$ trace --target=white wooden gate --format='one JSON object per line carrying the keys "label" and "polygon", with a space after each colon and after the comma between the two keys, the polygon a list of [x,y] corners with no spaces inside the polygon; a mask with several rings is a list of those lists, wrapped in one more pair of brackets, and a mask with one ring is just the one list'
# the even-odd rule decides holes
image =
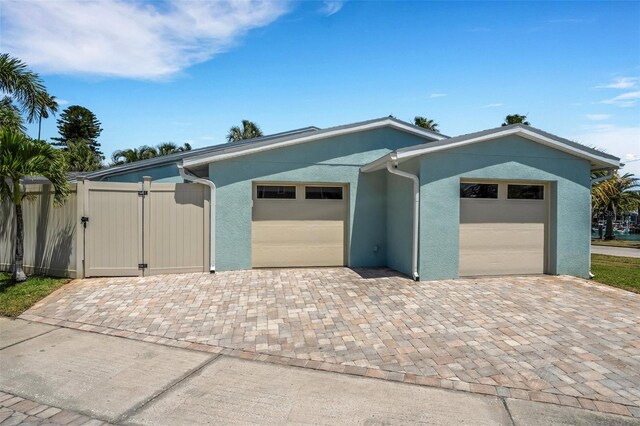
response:
{"label": "white wooden gate", "polygon": [[167,273],[202,272],[209,270],[209,196],[205,186],[197,184],[177,183],[153,183],[149,180],[139,183],[84,182],[82,230],[84,242],[84,273],[85,277],[98,276],[143,276]]}

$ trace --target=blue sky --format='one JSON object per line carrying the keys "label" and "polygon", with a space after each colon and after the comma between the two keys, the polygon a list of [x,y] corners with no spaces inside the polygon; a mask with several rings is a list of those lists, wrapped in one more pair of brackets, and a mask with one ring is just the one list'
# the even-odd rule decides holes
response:
{"label": "blue sky", "polygon": [[[77,0],[4,2],[2,6],[2,49],[22,58],[44,77],[47,87],[64,105],[79,104],[92,110],[104,126],[100,141],[109,156],[113,150],[168,141],[189,142],[195,147],[223,143],[228,128],[246,118],[258,123],[266,134],[312,125],[325,127],[389,115],[409,121],[419,114],[436,120],[444,134],[455,135],[498,126],[508,113],[527,114],[533,126],[603,149],[630,162],[625,170],[640,174],[640,153],[640,2],[428,2],[352,1],[154,2],[103,0],[93,4]],[[43,125],[44,137],[57,136],[55,120],[49,119]]]}

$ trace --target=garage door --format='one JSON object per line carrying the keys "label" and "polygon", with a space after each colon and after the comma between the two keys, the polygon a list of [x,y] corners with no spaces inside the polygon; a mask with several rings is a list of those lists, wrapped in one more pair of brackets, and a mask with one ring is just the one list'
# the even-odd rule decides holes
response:
{"label": "garage door", "polygon": [[532,183],[492,183],[462,182],[460,188],[460,243],[459,276],[535,274],[545,273],[546,226],[548,214],[547,188],[544,184]]}
{"label": "garage door", "polygon": [[345,240],[347,209],[347,200],[346,187],[342,185],[306,184],[260,184],[253,186],[252,251],[252,267],[293,267],[316,266],[345,266]]}

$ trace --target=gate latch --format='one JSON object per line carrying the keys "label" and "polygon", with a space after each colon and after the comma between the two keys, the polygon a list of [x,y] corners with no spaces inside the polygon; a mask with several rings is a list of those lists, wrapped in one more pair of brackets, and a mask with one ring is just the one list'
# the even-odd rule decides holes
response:
{"label": "gate latch", "polygon": [[138,263],[138,268],[140,269],[144,269],[148,268],[148,267],[147,263],[140,263],[139,265]]}
{"label": "gate latch", "polygon": [[147,195],[148,195],[148,191],[144,190],[140,190],[142,191],[138,191],[138,196],[143,197]]}
{"label": "gate latch", "polygon": [[89,222],[89,217],[83,216],[81,218],[81,223],[82,223],[84,228],[86,228],[87,224],[88,220]]}

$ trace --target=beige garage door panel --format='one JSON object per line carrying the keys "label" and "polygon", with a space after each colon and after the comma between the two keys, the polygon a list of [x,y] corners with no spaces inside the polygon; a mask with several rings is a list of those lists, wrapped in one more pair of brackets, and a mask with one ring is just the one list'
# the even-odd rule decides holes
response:
{"label": "beige garage door panel", "polygon": [[523,224],[505,223],[486,223],[484,224],[460,224],[461,235],[460,246],[463,250],[485,249],[498,250],[502,248],[507,250],[514,249],[528,248],[537,250],[544,248],[544,223],[527,223]]}
{"label": "beige garage door panel", "polygon": [[528,223],[524,224],[510,223],[485,223],[481,224],[460,224],[460,276],[479,275],[522,274],[540,274],[544,272],[544,223]]}
{"label": "beige garage door panel", "polygon": [[546,203],[541,201],[517,200],[489,200],[461,199],[460,212],[460,224],[471,223],[481,224],[492,223],[539,223],[543,222],[546,215]]}
{"label": "beige garage door panel", "polygon": [[254,221],[252,226],[253,242],[253,267],[318,266],[342,266],[344,262],[344,221],[283,221]]}
{"label": "beige garage door panel", "polygon": [[298,221],[305,220],[343,220],[346,216],[346,203],[342,200],[310,200],[301,199],[297,200],[254,200],[253,221],[288,220],[294,220]]}

